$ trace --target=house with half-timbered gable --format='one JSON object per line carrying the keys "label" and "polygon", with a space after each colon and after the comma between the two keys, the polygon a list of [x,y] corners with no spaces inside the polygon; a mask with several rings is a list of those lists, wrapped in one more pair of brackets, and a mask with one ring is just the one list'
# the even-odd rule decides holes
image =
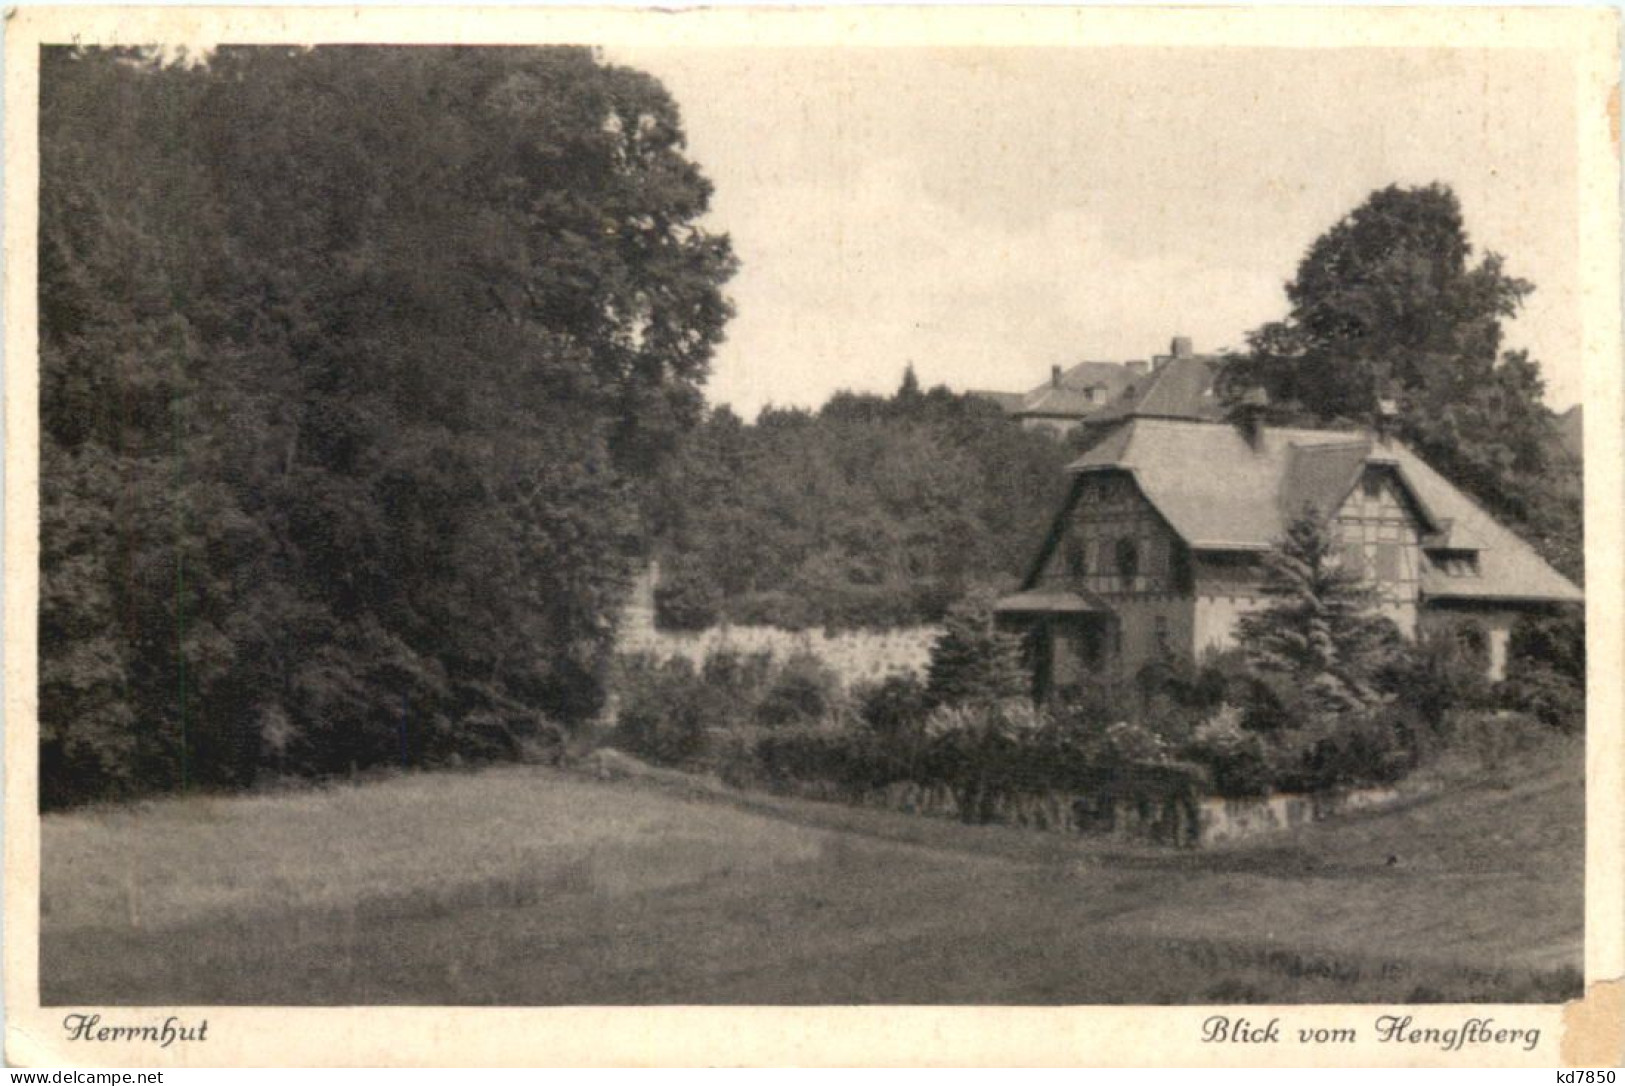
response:
{"label": "house with half-timbered gable", "polygon": [[1334,523],[1345,564],[1359,571],[1375,588],[1380,609],[1406,633],[1449,627],[1482,653],[1487,672],[1497,679],[1503,673],[1511,628],[1521,615],[1581,602],[1582,591],[1402,443],[1370,432],[1253,427],[1131,414],[1068,467],[1074,483],[1021,590],[997,603],[1001,623],[1031,635],[1039,692],[1103,675],[1130,676],[1146,663],[1171,653],[1191,659],[1232,645],[1238,617],[1270,603],[1262,588],[1262,556],[1282,538],[1289,522],[1309,511]]}

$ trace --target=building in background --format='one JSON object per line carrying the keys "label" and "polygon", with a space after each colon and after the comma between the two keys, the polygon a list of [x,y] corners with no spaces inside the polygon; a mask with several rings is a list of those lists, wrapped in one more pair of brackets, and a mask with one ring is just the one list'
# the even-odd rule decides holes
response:
{"label": "building in background", "polygon": [[[1209,403],[1218,356],[1196,354],[1190,338],[1181,336],[1172,339],[1169,353],[1127,362],[1085,361],[1068,368],[1053,366],[1049,380],[1024,393],[971,390],[969,394],[995,402],[1024,428],[1065,434],[1107,418],[1117,422],[1135,413],[1141,404],[1157,411],[1182,410],[1176,417],[1194,417],[1191,412],[1205,409],[1204,398]],[[1215,405],[1211,417],[1219,417]]]}

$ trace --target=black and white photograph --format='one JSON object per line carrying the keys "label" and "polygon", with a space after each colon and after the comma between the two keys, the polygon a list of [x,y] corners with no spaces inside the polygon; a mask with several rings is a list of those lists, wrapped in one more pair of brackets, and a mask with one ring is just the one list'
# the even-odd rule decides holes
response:
{"label": "black and white photograph", "polygon": [[[1617,641],[1598,676],[1597,621],[1617,636],[1619,554],[1598,561],[1596,516],[1618,517],[1618,236],[1587,236],[1617,185],[1617,142],[1598,197],[1587,140],[1613,102],[1586,94],[1592,43],[1617,64],[1612,17],[1551,11],[1552,40],[1399,41],[1318,46],[1021,36],[723,39],[694,34],[350,40],[42,35],[37,45],[27,199],[35,230],[8,234],[30,276],[26,402],[38,432],[8,437],[8,535],[37,528],[37,551],[7,546],[7,604],[25,623],[29,689],[8,689],[9,821],[38,851],[26,907],[36,1002],[58,1060],[89,1059],[109,1028],[130,1059],[203,1058],[229,1008],[1127,1007],[1199,1010],[1177,1045],[1237,1039],[1253,1009],[1346,1005],[1372,1060],[1558,1061],[1556,1008],[1580,999],[1619,939],[1588,919],[1588,770],[1618,762]],[[1617,829],[1592,820],[1591,885],[1617,891]]]}

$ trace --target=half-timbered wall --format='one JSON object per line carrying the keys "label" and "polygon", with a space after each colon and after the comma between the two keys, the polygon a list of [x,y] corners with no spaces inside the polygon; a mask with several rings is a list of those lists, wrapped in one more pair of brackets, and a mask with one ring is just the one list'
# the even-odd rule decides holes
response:
{"label": "half-timbered wall", "polygon": [[1378,608],[1409,635],[1414,635],[1422,564],[1419,518],[1391,470],[1369,466],[1338,512],[1335,522],[1345,563],[1360,573],[1376,589]]}
{"label": "half-timbered wall", "polygon": [[1189,567],[1186,549],[1126,473],[1085,475],[1062,536],[1048,558],[1039,583],[1059,589],[1083,589],[1105,597],[1188,593]]}
{"label": "half-timbered wall", "polygon": [[1063,530],[1040,575],[1039,586],[1059,590],[1085,590],[1109,601],[1113,614],[1055,625],[1053,676],[1059,686],[1105,671],[1126,675],[1163,654],[1191,655],[1193,626],[1189,552],[1126,473],[1085,476]]}

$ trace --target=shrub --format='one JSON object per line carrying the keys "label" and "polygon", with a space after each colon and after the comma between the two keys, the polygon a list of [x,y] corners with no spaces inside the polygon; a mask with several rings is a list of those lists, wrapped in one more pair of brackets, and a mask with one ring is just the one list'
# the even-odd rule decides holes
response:
{"label": "shrub", "polygon": [[1102,750],[1105,760],[1118,764],[1141,764],[1165,761],[1169,754],[1169,748],[1163,738],[1145,724],[1129,721],[1118,721],[1105,728]]}
{"label": "shrub", "polygon": [[1333,788],[1391,782],[1402,777],[1412,763],[1391,717],[1377,710],[1322,715],[1303,728],[1276,736],[1270,748],[1272,775],[1277,787],[1291,791],[1318,791]]}
{"label": "shrub", "polygon": [[1585,693],[1583,685],[1562,671],[1525,660],[1514,664],[1507,678],[1493,689],[1495,701],[1499,706],[1534,716],[1549,727],[1568,733],[1583,731],[1585,724]]}
{"label": "shrub", "polygon": [[664,566],[654,594],[655,620],[658,628],[676,630],[702,630],[715,625],[720,615],[723,598],[722,592],[699,563],[691,559],[678,559]]}
{"label": "shrub", "polygon": [[809,652],[799,652],[786,659],[755,709],[754,715],[757,723],[769,727],[816,722],[829,715],[836,709],[839,701],[840,684],[838,676],[815,655]]}
{"label": "shrub", "polygon": [[809,624],[820,625],[829,630],[879,630],[924,621],[924,617],[917,613],[911,593],[906,586],[872,585],[840,583],[817,587],[816,583],[798,582],[795,586],[798,597],[814,602],[809,611]]}
{"label": "shrub", "polygon": [[835,785],[854,797],[908,776],[894,749],[868,728],[845,722],[825,720],[792,724],[763,733],[755,743],[756,760],[762,771],[771,779],[821,782]]}
{"label": "shrub", "polygon": [[1265,743],[1260,735],[1241,727],[1242,713],[1237,707],[1225,706],[1197,727],[1188,748],[1189,757],[1210,771],[1216,792],[1225,796],[1251,796],[1267,793],[1273,784]]}
{"label": "shrub", "polygon": [[860,684],[854,687],[851,694],[859,716],[876,733],[885,736],[895,736],[919,731],[929,711],[925,685],[918,677],[911,674],[890,676],[878,682]]}
{"label": "shrub", "polygon": [[1382,674],[1381,681],[1397,701],[1410,706],[1432,727],[1439,728],[1449,713],[1458,709],[1483,708],[1490,704],[1490,687],[1481,661],[1475,659],[1453,632],[1445,630],[1423,631],[1417,641]]}
{"label": "shrub", "polygon": [[1227,705],[1237,708],[1241,714],[1240,725],[1247,730],[1265,735],[1302,728],[1315,713],[1306,686],[1284,674],[1254,669],[1243,650],[1231,649],[1221,653],[1209,652],[1198,669],[1191,687],[1194,707],[1208,715]]}
{"label": "shrub", "polygon": [[988,822],[998,799],[1022,792],[1039,792],[1055,787],[1067,768],[1055,755],[1052,726],[1047,716],[1024,698],[940,705],[925,721],[919,770],[923,783],[944,784],[955,792],[963,821]]}
{"label": "shrub", "polygon": [[1449,742],[1453,748],[1475,759],[1482,769],[1491,772],[1499,770],[1509,759],[1536,749],[1550,738],[1550,728],[1529,714],[1503,710],[1499,711],[1474,710],[1452,714],[1447,724]]}
{"label": "shrub", "polygon": [[1583,608],[1576,606],[1565,609],[1562,614],[1545,616],[1526,616],[1513,627],[1508,649],[1509,671],[1521,670],[1519,664],[1529,664],[1552,670],[1583,687],[1586,668],[1586,628]]}
{"label": "shrub", "polygon": [[461,719],[452,751],[459,759],[474,762],[517,759],[521,749],[520,723],[499,710],[482,709],[468,714]]}
{"label": "shrub", "polygon": [[1132,696],[1121,685],[1100,679],[1093,679],[1081,683],[1068,685],[1055,691],[1050,701],[1051,712],[1058,726],[1069,732],[1101,731],[1109,724],[1119,720],[1131,719],[1137,715]]}
{"label": "shrub", "polygon": [[724,611],[731,622],[738,625],[770,625],[793,631],[804,630],[819,624],[819,614],[805,599],[787,592],[777,591],[766,591],[743,595],[727,601]]}
{"label": "shrub", "polygon": [[708,764],[720,780],[731,787],[746,789],[757,787],[761,782],[763,771],[757,748],[759,736],[754,729],[735,728],[712,734],[709,738],[707,757]]}
{"label": "shrub", "polygon": [[719,696],[723,709],[723,718],[717,722],[733,726],[743,725],[753,719],[755,708],[769,689],[777,670],[771,652],[743,653],[726,647],[710,651],[701,666],[701,676],[706,685]]}
{"label": "shrub", "polygon": [[698,758],[706,749],[708,723],[718,715],[718,700],[687,659],[676,658],[657,664],[645,657],[624,661],[617,679],[622,703],[612,741],[618,747],[656,764],[680,765]]}
{"label": "shrub", "polygon": [[1148,703],[1160,697],[1184,705],[1194,705],[1197,700],[1198,669],[1183,657],[1164,654],[1144,664],[1135,676],[1135,682],[1141,698]]}

